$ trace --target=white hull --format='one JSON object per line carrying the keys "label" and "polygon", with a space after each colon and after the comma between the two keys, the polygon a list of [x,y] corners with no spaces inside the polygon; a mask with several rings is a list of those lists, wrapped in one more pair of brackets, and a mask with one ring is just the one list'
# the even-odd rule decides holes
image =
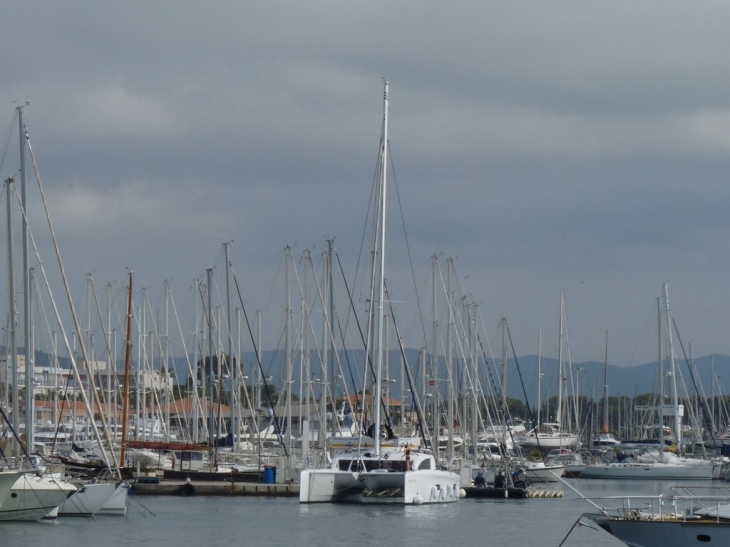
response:
{"label": "white hull", "polygon": [[691,521],[659,521],[611,519],[602,515],[584,515],[584,517],[594,521],[604,530],[631,547],[690,547],[712,545],[730,545],[730,523],[721,521]]}
{"label": "white hull", "polygon": [[[428,469],[402,472],[382,470],[358,473],[336,469],[319,469],[315,470],[302,470],[300,477],[300,503],[353,502],[372,501],[376,499],[392,503],[415,504],[446,503],[458,501],[460,489],[460,479],[458,474],[440,470]],[[375,494],[371,498],[365,494]]]}
{"label": "white hull", "polygon": [[611,479],[658,480],[695,480],[712,479],[714,474],[714,464],[700,465],[682,465],[659,463],[611,463],[609,464],[595,464],[587,465],[581,473],[580,478]]}
{"label": "white hull", "polygon": [[75,486],[79,489],[61,504],[58,511],[59,516],[83,516],[87,517],[95,515],[114,493],[117,487],[116,483],[110,482],[98,482],[100,483],[79,484]]}
{"label": "white hull", "polygon": [[375,494],[382,494],[392,491],[396,496],[390,501],[399,501],[405,504],[423,504],[455,502],[459,500],[460,482],[459,475],[446,471],[425,469],[420,470],[401,472],[390,472],[376,471],[361,473],[360,478],[366,485],[369,490]]}
{"label": "white hull", "polygon": [[349,501],[360,501],[366,485],[358,479],[358,473],[336,469],[314,469],[312,470],[302,470],[300,477],[300,503],[344,502]]}
{"label": "white hull", "polygon": [[53,479],[26,474],[17,479],[9,494],[0,506],[0,520],[36,521],[45,518],[56,518],[58,506],[77,490],[73,485]]}
{"label": "white hull", "polygon": [[578,442],[578,436],[573,434],[558,434],[554,435],[544,434],[539,434],[537,440],[533,434],[530,435],[523,437],[517,439],[518,444],[525,449],[539,448],[543,450],[550,450],[558,448],[572,448],[576,446]]}
{"label": "white hull", "polygon": [[0,474],[0,507],[5,499],[10,493],[11,489],[20,477],[22,472],[14,471],[2,471]]}
{"label": "white hull", "polygon": [[559,482],[560,477],[564,475],[566,469],[565,465],[537,465],[533,467],[528,465],[525,469],[525,476],[533,482]]}
{"label": "white hull", "polygon": [[96,513],[95,516],[126,516],[127,508],[127,500],[129,485],[125,482],[118,485],[112,495],[101,507]]}

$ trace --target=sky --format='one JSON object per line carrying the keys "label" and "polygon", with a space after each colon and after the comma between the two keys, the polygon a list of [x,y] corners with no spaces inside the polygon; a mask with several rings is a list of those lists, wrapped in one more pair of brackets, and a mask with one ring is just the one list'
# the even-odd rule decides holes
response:
{"label": "sky", "polygon": [[[284,248],[288,245],[300,269],[305,248],[317,258],[332,237],[347,274],[352,276],[362,248],[382,119],[383,79],[390,85],[389,133],[393,167],[387,264],[391,296],[405,320],[401,334],[409,347],[420,347],[428,327],[429,300],[416,301],[414,285],[428,295],[433,255],[443,269],[452,257],[459,292],[477,305],[492,345],[499,343],[499,319],[506,317],[517,354],[557,355],[561,289],[564,293],[571,360],[603,360],[608,332],[608,361],[618,365],[637,365],[656,359],[656,301],[667,281],[671,309],[684,345],[696,356],[730,352],[730,213],[730,71],[728,67],[730,5],[723,2],[611,2],[377,1],[363,2],[137,1],[113,2],[31,0],[0,5],[0,128],[3,132],[2,179],[19,173],[16,106],[23,103],[26,126],[70,283],[81,300],[88,271],[98,288],[108,283],[119,289],[133,268],[136,286],[159,292],[166,279],[184,302],[193,281],[213,266],[218,284],[222,278],[222,244],[226,241],[247,310],[262,309],[273,333],[280,327]],[[37,186],[29,186],[31,224],[44,228]],[[41,245],[44,263],[54,264],[47,238]],[[30,158],[26,167],[29,182],[36,185]]]}

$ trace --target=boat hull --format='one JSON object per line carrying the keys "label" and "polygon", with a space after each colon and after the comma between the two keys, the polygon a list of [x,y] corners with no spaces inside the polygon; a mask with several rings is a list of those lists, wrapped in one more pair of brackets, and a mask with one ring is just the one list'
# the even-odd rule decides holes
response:
{"label": "boat hull", "polygon": [[531,467],[528,465],[525,469],[525,476],[533,482],[559,482],[560,478],[564,475],[566,469],[564,465],[547,465]]}
{"label": "boat hull", "polygon": [[522,499],[528,497],[528,490],[524,488],[504,488],[482,487],[465,487],[466,498],[498,498]]}
{"label": "boat hull", "polygon": [[21,521],[35,521],[46,518],[55,518],[60,504],[77,490],[74,486],[65,482],[33,475],[22,475],[16,481],[8,495],[0,506],[0,521],[10,520]]}
{"label": "boat hull", "polygon": [[594,464],[588,465],[582,470],[580,478],[604,479],[660,480],[710,480],[714,476],[714,465],[680,465],[657,463],[652,464],[630,463],[611,463],[609,464]]}
{"label": "boat hull", "polygon": [[81,484],[77,485],[78,490],[74,493],[59,506],[58,513],[59,516],[80,516],[89,517],[95,515],[114,493],[117,487],[116,483],[108,482],[98,482],[100,483]]}
{"label": "boat hull", "polygon": [[114,492],[111,496],[101,507],[96,513],[95,516],[126,516],[127,510],[127,500],[129,489],[129,484],[125,482],[121,482],[116,488]]}
{"label": "boat hull", "polygon": [[366,484],[358,479],[358,473],[336,469],[311,469],[302,471],[300,477],[300,503],[344,502],[349,501],[360,501]]}
{"label": "boat hull", "polygon": [[730,523],[721,521],[703,520],[691,521],[658,521],[613,519],[602,515],[595,515],[587,514],[583,515],[597,524],[604,530],[626,544],[632,547],[688,547],[712,545],[730,545]]}
{"label": "boat hull", "polygon": [[577,445],[579,439],[577,435],[570,434],[548,435],[539,434],[537,440],[534,435],[527,436],[517,439],[518,444],[524,449],[535,449],[539,448],[543,450],[549,450],[563,448],[572,448]]}
{"label": "boat hull", "polygon": [[0,474],[0,505],[4,502],[5,498],[10,494],[11,490],[21,475],[21,472],[17,471],[2,471]]}
{"label": "boat hull", "polygon": [[365,484],[368,490],[374,494],[378,495],[391,493],[395,501],[399,501],[405,504],[419,504],[448,503],[458,501],[460,496],[460,475],[446,471],[432,469],[414,470],[415,471],[395,472],[376,471],[361,473],[360,478]]}

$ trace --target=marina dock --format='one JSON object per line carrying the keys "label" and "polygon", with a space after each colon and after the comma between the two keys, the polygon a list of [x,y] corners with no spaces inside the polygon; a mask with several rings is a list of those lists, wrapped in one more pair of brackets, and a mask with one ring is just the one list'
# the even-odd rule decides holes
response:
{"label": "marina dock", "polygon": [[167,480],[162,480],[158,482],[134,482],[130,488],[130,494],[137,495],[164,496],[260,496],[299,497],[299,484],[258,483],[242,482]]}

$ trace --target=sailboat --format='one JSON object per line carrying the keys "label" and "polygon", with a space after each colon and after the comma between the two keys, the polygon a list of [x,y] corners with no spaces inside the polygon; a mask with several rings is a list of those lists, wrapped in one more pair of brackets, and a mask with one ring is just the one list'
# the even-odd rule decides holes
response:
{"label": "sailboat", "polygon": [[[75,485],[54,475],[43,476],[42,469],[37,468],[35,472],[27,472],[17,479],[10,492],[0,506],[0,520],[36,520],[42,518],[55,518],[59,513],[59,506],[78,493],[82,493],[83,497],[74,499],[77,508],[83,505],[90,507],[92,498],[96,498]],[[18,107],[18,114],[20,141],[21,183],[21,203],[23,215],[23,250],[24,260],[23,273],[26,310],[25,314],[26,390],[27,395],[25,414],[26,446],[32,447],[34,438],[32,380],[34,376],[33,360],[28,357],[32,352],[32,344],[28,342],[31,325],[29,310],[30,304],[30,292],[27,288],[30,280],[30,272],[27,266],[27,236],[30,235],[27,225],[25,190],[25,172],[24,157],[26,149],[30,152],[35,167],[35,162],[29,136],[23,124],[23,107]],[[60,269],[64,286],[77,332],[81,332],[57,244],[41,182],[36,168],[36,173],[46,217]],[[44,273],[44,277],[58,322],[69,354],[72,355],[55,301],[48,286],[48,281]],[[18,396],[13,393],[13,435],[17,430],[16,423],[19,414],[16,409]],[[81,348],[88,376],[93,377],[83,342],[80,337]],[[82,384],[74,358],[70,357],[78,386]],[[91,406],[82,388],[81,393],[88,415],[92,415]],[[106,489],[111,495],[116,492],[117,484],[113,481]],[[9,211],[8,218],[9,241],[12,241],[12,224]],[[7,182],[9,208],[12,183],[12,177]],[[92,420],[91,425],[98,439],[102,438]],[[13,276],[12,260],[9,260],[9,267],[11,284]],[[101,483],[91,488],[95,493],[100,491]],[[92,383],[91,388],[97,402],[99,397]],[[16,343],[13,339],[11,346],[16,348]],[[108,461],[102,447],[103,458]],[[14,448],[16,457],[19,446]],[[17,357],[13,355],[14,367]],[[14,381],[14,392],[18,382]],[[85,509],[85,513],[94,511]],[[12,257],[12,249],[8,253]],[[106,425],[102,414],[102,422]],[[31,463],[36,464],[31,457]]]}
{"label": "sailboat", "polygon": [[[617,462],[592,464],[585,467],[581,473],[581,478],[613,479],[678,480],[698,480],[719,478],[721,463],[693,458],[684,458],[672,453],[660,450],[647,452]],[[678,404],[674,350],[672,344],[672,325],[668,294],[668,287],[666,282],[663,286],[663,296],[658,301],[659,328],[660,400],[657,409],[660,421],[658,429],[660,438],[657,446],[664,447],[664,415],[673,416],[673,432],[677,447],[681,448],[681,417],[683,413],[683,406]],[[672,405],[664,405],[664,372],[661,368],[662,358],[662,332],[666,332],[667,356],[670,367],[668,374],[672,382]]]}
{"label": "sailboat", "polygon": [[613,436],[609,431],[608,420],[608,392],[607,369],[608,343],[608,331],[606,334],[606,344],[604,364],[604,387],[603,396],[602,419],[601,432],[591,440],[591,446],[599,448],[597,447],[611,448],[620,444],[620,441]]}
{"label": "sailboat", "polygon": [[567,395],[567,389],[564,385],[565,377],[565,367],[563,355],[566,336],[565,306],[564,291],[562,289],[560,295],[561,314],[560,312],[559,343],[558,404],[555,423],[542,422],[516,439],[520,447],[526,450],[538,449],[542,451],[548,451],[556,449],[571,449],[577,446],[580,438],[577,434],[564,429],[564,394]]}
{"label": "sailboat", "polygon": [[[381,447],[381,411],[382,375],[384,362],[385,270],[385,256],[388,130],[388,83],[385,81],[382,134],[381,139],[379,185],[377,189],[378,202],[376,215],[375,244],[371,293],[371,302],[377,307],[371,317],[375,327],[375,358],[376,374],[374,405],[374,447],[366,452],[358,449],[335,456],[329,469],[303,470],[300,477],[300,503],[374,500],[416,505],[459,501],[461,487],[459,474],[438,469],[434,455],[418,447],[407,444],[390,447]],[[372,493],[372,497],[362,495],[367,492]]]}

